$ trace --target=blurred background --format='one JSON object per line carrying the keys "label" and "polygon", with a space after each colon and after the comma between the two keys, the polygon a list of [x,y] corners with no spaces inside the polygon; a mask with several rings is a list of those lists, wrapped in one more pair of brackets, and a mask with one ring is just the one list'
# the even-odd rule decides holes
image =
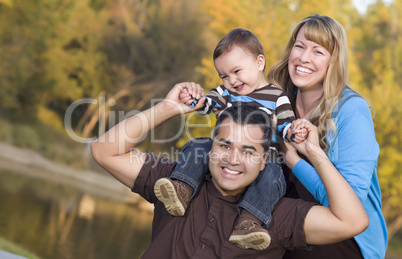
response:
{"label": "blurred background", "polygon": [[[295,24],[307,16],[316,13],[333,17],[341,23],[347,32],[350,58],[349,62],[350,86],[361,94],[372,107],[377,140],[381,149],[378,165],[378,174],[382,191],[383,213],[386,218],[390,240],[386,258],[402,258],[402,131],[401,127],[402,111],[402,1],[389,0],[191,0],[0,0],[0,249],[29,258],[139,258],[150,243],[152,208],[106,173],[93,162],[89,150],[89,142],[126,117],[149,107],[165,95],[177,82],[194,81],[200,83],[207,91],[221,83],[213,67],[212,52],[221,37],[234,28],[243,27],[255,33],[264,45],[267,64],[266,72],[278,59]],[[156,129],[139,145],[142,150],[150,149],[177,160],[179,148],[190,138],[209,135],[215,118],[193,115],[172,119]]]}

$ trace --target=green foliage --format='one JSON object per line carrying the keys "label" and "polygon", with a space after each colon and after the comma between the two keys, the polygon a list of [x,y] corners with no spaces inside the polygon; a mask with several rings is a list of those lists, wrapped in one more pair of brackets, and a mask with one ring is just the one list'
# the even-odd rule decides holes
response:
{"label": "green foliage", "polygon": [[0,141],[9,142],[7,143],[12,143],[13,141],[13,129],[12,124],[7,121],[8,120],[2,119],[0,117]]}
{"label": "green foliage", "polygon": [[2,58],[0,65],[0,114],[17,116],[26,118],[35,114],[35,105],[39,102],[41,93],[46,90],[47,84],[43,80],[43,71],[42,66],[44,61],[42,55],[46,48],[45,41],[45,36],[40,28],[42,20],[38,20],[37,17],[44,17],[41,19],[46,19],[47,12],[44,7],[38,8],[34,8],[33,1],[13,1],[11,6],[0,6],[0,55]]}
{"label": "green foliage", "polygon": [[35,131],[31,126],[25,125],[20,125],[16,127],[15,126],[14,135],[14,144],[18,146],[19,147],[23,147],[32,149],[36,150],[40,149],[41,145],[40,141]]}
{"label": "green foliage", "polygon": [[99,50],[99,44],[102,39],[102,29],[107,22],[107,18],[94,11],[89,5],[88,1],[69,1],[69,4],[57,8],[58,12],[51,13],[53,22],[51,25],[52,33],[46,40],[47,44],[47,49],[44,55],[46,62],[44,66],[46,73],[46,80],[52,84],[52,88],[43,96],[42,105],[45,107],[50,107],[59,113],[60,117],[62,117],[69,104],[74,101],[84,97],[95,97],[101,90],[110,89],[113,85],[107,75],[108,69],[106,56],[103,52]]}

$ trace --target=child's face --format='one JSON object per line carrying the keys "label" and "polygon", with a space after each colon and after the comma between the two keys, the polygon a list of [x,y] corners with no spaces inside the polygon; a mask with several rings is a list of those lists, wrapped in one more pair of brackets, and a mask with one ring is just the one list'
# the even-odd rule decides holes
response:
{"label": "child's face", "polygon": [[245,95],[249,94],[255,90],[264,86],[267,85],[263,72],[265,64],[265,59],[263,55],[256,57],[243,50],[243,49],[237,46],[234,46],[230,51],[223,54],[214,60],[215,67],[220,77],[223,81],[224,86],[230,91],[239,93],[241,95]]}

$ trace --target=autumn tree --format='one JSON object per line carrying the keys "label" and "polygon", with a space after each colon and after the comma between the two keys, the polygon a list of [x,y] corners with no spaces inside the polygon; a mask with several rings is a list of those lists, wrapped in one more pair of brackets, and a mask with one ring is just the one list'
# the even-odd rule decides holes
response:
{"label": "autumn tree", "polygon": [[[43,54],[46,49],[46,37],[50,34],[47,30],[43,28],[48,17],[48,6],[39,6],[33,1],[0,1],[0,55],[2,60],[0,63],[0,115],[18,120],[32,120],[36,113],[38,103],[41,101],[41,95],[51,87],[49,83],[45,79],[45,72],[43,68],[44,61]],[[37,19],[41,17],[44,19]]]}
{"label": "autumn tree", "polygon": [[378,163],[378,174],[382,192],[383,212],[387,222],[390,239],[402,227],[402,173],[400,169],[402,165],[402,130],[400,120],[402,116],[402,100],[400,80],[402,79],[402,23],[398,16],[402,11],[402,5],[400,1],[395,1],[390,7],[380,1],[370,6],[366,14],[354,26],[360,29],[360,33],[356,34],[356,43],[354,51],[356,58],[360,75],[357,84],[359,90],[372,106],[376,136],[381,151]]}

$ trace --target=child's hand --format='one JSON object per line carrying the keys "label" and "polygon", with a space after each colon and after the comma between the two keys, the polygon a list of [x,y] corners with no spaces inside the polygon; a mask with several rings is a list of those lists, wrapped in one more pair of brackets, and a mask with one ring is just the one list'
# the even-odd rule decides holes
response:
{"label": "child's hand", "polygon": [[184,94],[188,91],[187,89],[192,87],[197,84],[193,82],[182,82],[184,83],[179,83],[175,85],[167,95],[165,99],[164,98],[164,103],[172,108],[177,110],[182,114],[194,111],[198,109],[202,108],[203,104],[205,101],[205,97],[200,97],[197,104],[196,104],[192,106],[186,105],[181,97],[181,96],[184,92]]}
{"label": "child's hand", "polygon": [[197,101],[204,95],[204,91],[202,87],[198,84],[194,83],[190,83],[185,89],[184,88],[180,94],[180,99],[183,103],[187,105],[192,106],[196,105]]}
{"label": "child's hand", "polygon": [[179,96],[180,97],[180,101],[185,104],[188,105],[190,105],[193,101],[193,99],[189,93],[188,89],[186,88],[184,88],[181,92]]}
{"label": "child's hand", "polygon": [[292,142],[293,146],[297,149],[297,151],[306,156],[310,161],[310,162],[317,158],[317,156],[326,156],[325,152],[321,148],[319,144],[319,136],[317,127],[305,119],[299,119],[292,122],[292,126],[293,132],[302,134],[298,140],[304,139],[302,142],[298,143],[296,141]]}
{"label": "child's hand", "polygon": [[308,138],[308,130],[304,127],[299,129],[294,133],[294,138],[295,139],[291,140],[298,144],[301,143]]}
{"label": "child's hand", "polygon": [[[305,127],[305,123],[309,123],[309,121],[304,119],[299,119],[292,122],[291,132],[292,132],[291,136],[288,138],[292,141],[298,144],[302,143],[302,142],[308,138],[308,131]],[[290,131],[289,129],[288,132]]]}

